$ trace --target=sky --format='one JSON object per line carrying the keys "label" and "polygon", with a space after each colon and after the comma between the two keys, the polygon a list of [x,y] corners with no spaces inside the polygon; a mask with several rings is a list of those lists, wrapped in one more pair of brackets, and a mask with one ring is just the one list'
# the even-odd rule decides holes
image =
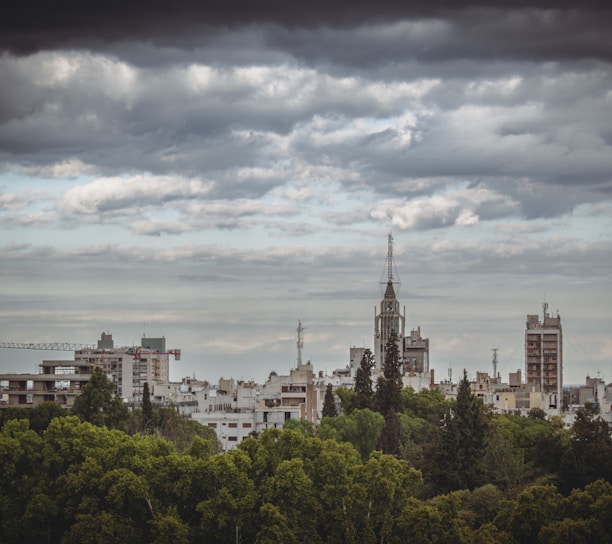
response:
{"label": "sky", "polygon": [[[583,383],[586,375],[612,379],[612,7],[608,2],[512,1],[491,3],[432,1],[418,7],[390,1],[284,2],[277,1],[59,2],[22,1],[0,17],[0,341],[96,343],[102,332],[111,333],[117,346],[139,345],[141,336],[165,337],[168,348],[183,350],[181,360],[171,363],[171,379],[189,376],[216,381],[220,376],[263,382],[272,370],[286,375],[297,362],[297,321],[304,326],[303,358],[324,373],[348,365],[350,346],[373,347],[374,317],[386,276],[387,236],[393,233],[396,288],[409,330],[418,327],[430,343],[430,363],[437,380],[492,370],[492,349],[497,349],[501,377],[523,368],[526,314],[542,314],[542,302],[561,317],[564,340],[564,383]],[[0,349],[0,372],[32,372],[43,359],[71,358],[72,353]]]}

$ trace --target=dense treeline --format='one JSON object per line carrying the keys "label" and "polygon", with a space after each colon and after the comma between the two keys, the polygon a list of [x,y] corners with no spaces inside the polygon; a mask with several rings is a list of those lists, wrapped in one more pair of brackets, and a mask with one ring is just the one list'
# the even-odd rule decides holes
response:
{"label": "dense treeline", "polygon": [[602,478],[564,495],[551,483],[533,483],[509,489],[493,484],[426,497],[427,486],[421,472],[402,459],[374,450],[364,462],[358,450],[349,443],[307,435],[307,429],[267,430],[258,438],[247,438],[237,450],[215,455],[206,439],[196,436],[187,450],[180,454],[170,442],[155,435],[133,435],[84,422],[74,416],[55,417],[41,434],[29,428],[28,420],[8,420],[0,433],[1,492],[0,496],[1,542],[146,542],[150,543],[227,542],[373,542],[482,542],[511,543],[612,542],[612,484]]}
{"label": "dense treeline", "polygon": [[[219,454],[216,438],[205,428],[179,418],[174,411],[148,406],[128,414],[107,393],[107,384],[99,375],[70,415],[49,404],[30,410],[3,410],[0,437],[0,542],[97,543],[128,542],[157,543],[345,543],[517,543],[612,542],[612,444],[607,427],[590,405],[580,410],[573,428],[565,430],[558,419],[547,419],[542,411],[533,410],[528,418],[511,414],[493,415],[471,394],[466,376],[460,385],[457,401],[449,402],[438,391],[397,390],[392,382],[362,389],[339,390],[343,414],[326,416],[318,426],[291,420],[283,430],[271,429],[243,441],[237,450]],[[374,391],[391,390],[394,399],[381,407]],[[393,371],[381,379],[395,380]]]}

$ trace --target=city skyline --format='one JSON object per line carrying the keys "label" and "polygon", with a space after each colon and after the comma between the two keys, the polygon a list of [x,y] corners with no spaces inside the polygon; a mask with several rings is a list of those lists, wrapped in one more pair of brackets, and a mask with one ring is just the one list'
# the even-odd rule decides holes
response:
{"label": "city skyline", "polygon": [[[295,364],[298,319],[305,326],[303,356],[319,372],[347,366],[350,346],[373,347],[374,319],[386,273],[387,235],[393,232],[399,303],[406,308],[406,333],[417,326],[430,342],[430,364],[438,380],[492,369],[492,349],[497,349],[500,375],[524,369],[526,315],[541,314],[543,301],[562,317],[564,384],[582,383],[586,375],[612,380],[612,69],[611,9],[588,1],[578,9],[568,2],[503,2],[490,9],[471,2],[433,2],[417,8],[385,1],[294,4],[234,2],[223,6],[179,0],[171,12],[146,2],[39,5],[37,10],[14,5],[0,26],[0,341],[96,343],[103,331],[112,333],[116,345],[139,345],[141,336],[166,337],[168,347],[182,349],[181,361],[171,363],[171,379],[192,375],[213,381],[222,376],[263,382],[271,371],[285,372]],[[31,372],[38,363],[60,354],[1,349],[0,372]]]}

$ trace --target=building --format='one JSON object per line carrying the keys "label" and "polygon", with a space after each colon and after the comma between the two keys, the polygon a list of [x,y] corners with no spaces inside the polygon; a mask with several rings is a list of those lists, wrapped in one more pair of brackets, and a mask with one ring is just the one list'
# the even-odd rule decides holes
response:
{"label": "building", "polygon": [[[40,374],[10,374],[0,376],[0,389],[2,389],[1,405],[36,406],[41,402],[52,401],[69,408],[72,404],[74,395],[78,394],[82,385],[88,381],[92,368],[100,368],[114,384],[116,394],[128,403],[139,405],[142,401],[142,390],[146,381],[151,389],[155,383],[169,383],[169,356],[173,354],[176,360],[180,359],[180,350],[166,350],[165,338],[141,338],[141,346],[123,347],[115,347],[112,334],[103,333],[96,346],[80,346],[74,352],[74,360],[43,360],[40,366]],[[49,344],[39,349],[61,349],[65,352],[65,346]]]}
{"label": "building", "polygon": [[555,317],[551,317],[548,312],[548,304],[544,302],[542,321],[538,315],[527,315],[525,335],[525,365],[526,383],[534,391],[538,391],[550,395],[550,408],[555,408],[560,412],[562,408],[563,388],[563,345],[561,319],[558,313]]}
{"label": "building", "polygon": [[395,284],[393,270],[393,239],[391,233],[388,238],[387,273],[387,281],[383,299],[381,300],[379,313],[375,315],[375,335],[374,339],[375,347],[375,360],[376,364],[373,373],[378,374],[382,372],[384,364],[385,354],[385,348],[392,334],[395,333],[398,338],[398,351],[402,354],[402,342],[405,330],[405,308],[403,315],[400,311],[400,304],[396,297],[394,285]]}
{"label": "building", "polygon": [[302,419],[315,423],[319,421],[323,398],[322,389],[315,387],[313,366],[310,362],[304,363],[298,362],[297,367],[291,369],[289,375],[280,375],[272,371],[263,387],[255,409],[256,417],[256,431],[260,432],[265,429],[275,427],[281,428],[288,419]]}
{"label": "building", "polygon": [[54,402],[66,408],[70,408],[73,404],[75,398],[90,378],[95,365],[85,362],[47,360],[40,365],[41,373],[37,374],[4,374],[0,376],[0,386],[2,390],[1,403],[2,407],[21,407],[26,408],[35,407],[45,402]]}
{"label": "building", "polygon": [[406,336],[405,331],[406,318],[404,307],[403,314],[400,310],[400,304],[397,299],[394,285],[400,284],[394,280],[393,251],[393,237],[389,234],[388,241],[387,268],[387,278],[385,292],[380,304],[380,311],[375,314],[374,335],[375,352],[374,352],[376,364],[372,372],[374,376],[382,372],[385,354],[385,348],[393,331],[398,336],[398,349],[401,357],[406,385],[410,382],[417,385],[416,390],[429,386],[430,381],[429,370],[429,339],[421,337],[420,326],[410,331],[410,335]]}

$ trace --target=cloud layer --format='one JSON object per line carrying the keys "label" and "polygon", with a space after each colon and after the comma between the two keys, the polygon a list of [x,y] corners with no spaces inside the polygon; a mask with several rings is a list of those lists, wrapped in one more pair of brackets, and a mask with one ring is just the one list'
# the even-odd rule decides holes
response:
{"label": "cloud layer", "polygon": [[[0,24],[0,245],[5,330],[12,336],[42,335],[52,305],[69,336],[89,324],[80,334],[97,335],[99,327],[128,330],[137,336],[142,323],[159,323],[160,334],[179,334],[189,362],[200,371],[203,352],[225,369],[231,353],[248,353],[257,377],[294,359],[293,322],[310,320],[313,355],[325,365],[344,366],[348,344],[370,342],[372,307],[380,297],[377,284],[386,253],[386,234],[392,229],[412,324],[421,324],[432,345],[433,364],[485,367],[490,346],[520,342],[525,314],[537,312],[542,298],[558,299],[562,317],[575,311],[592,370],[610,374],[609,282],[612,197],[612,70],[611,10],[596,3],[508,2],[492,8],[473,3],[433,2],[424,7],[369,2],[297,5],[277,2],[221,4],[180,2],[170,10],[155,2],[87,5],[64,1],[54,7],[18,5]],[[88,313],[76,302],[86,295],[101,309]],[[479,328],[493,328],[473,353]]]}

